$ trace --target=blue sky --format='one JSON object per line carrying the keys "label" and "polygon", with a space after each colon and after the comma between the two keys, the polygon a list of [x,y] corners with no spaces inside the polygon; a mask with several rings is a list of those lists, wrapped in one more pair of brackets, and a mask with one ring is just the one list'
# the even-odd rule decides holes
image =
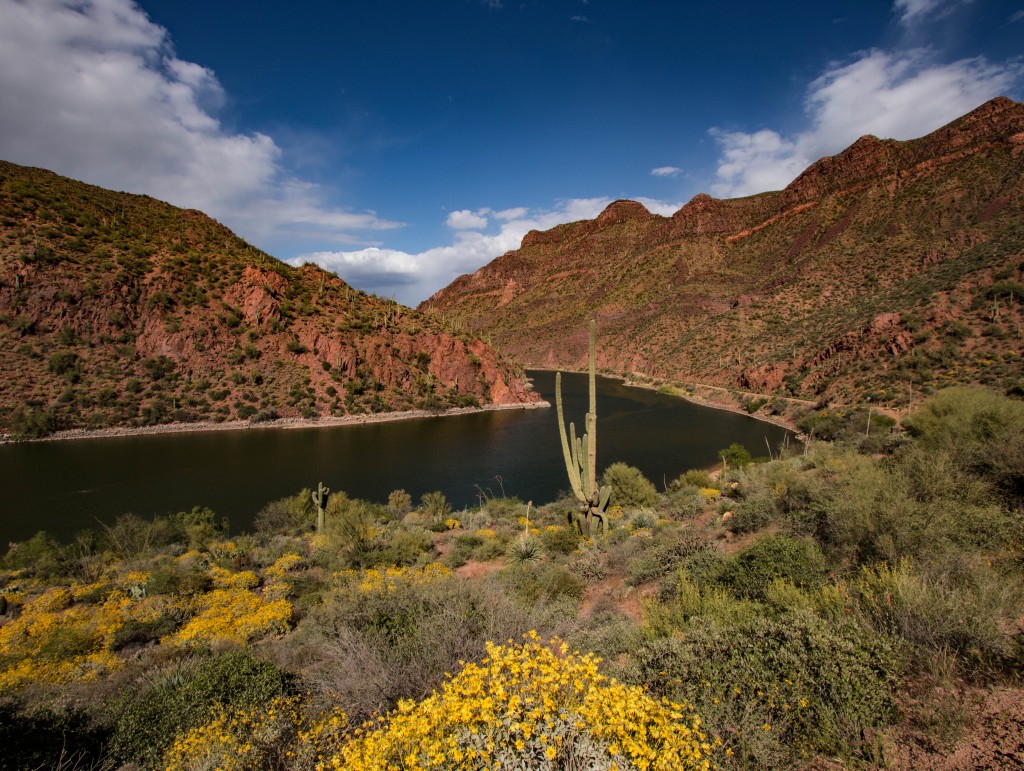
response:
{"label": "blue sky", "polygon": [[904,139],[922,135],[999,94],[1020,100],[1024,91],[1024,0],[932,0],[692,3],[639,0],[308,0],[302,3],[158,0],[0,0],[0,159],[43,167],[104,187],[143,193],[209,213],[261,248],[291,262],[316,261],[361,288],[412,304],[517,245],[526,231],[596,215],[615,198],[632,198],[668,215],[700,191],[728,198],[783,187],[811,162],[842,149],[864,133]]}

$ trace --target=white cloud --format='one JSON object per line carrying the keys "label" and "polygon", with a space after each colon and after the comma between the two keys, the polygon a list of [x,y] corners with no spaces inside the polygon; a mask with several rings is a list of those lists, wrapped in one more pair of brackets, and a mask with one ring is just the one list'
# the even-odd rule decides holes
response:
{"label": "white cloud", "polygon": [[[319,252],[306,254],[289,261],[296,265],[309,261],[335,272],[349,283],[384,296],[395,295],[398,301],[414,306],[462,274],[471,273],[505,252],[519,248],[524,235],[531,230],[547,230],[559,224],[597,217],[613,200],[607,197],[561,200],[555,208],[548,210],[532,210],[522,207],[498,211],[479,209],[475,212],[455,212],[451,214],[487,214],[501,223],[496,232],[487,233],[469,229],[455,229],[453,243],[414,254],[398,250],[371,248],[349,251]],[[668,217],[682,206],[683,202],[667,202],[646,198],[636,198],[650,211]]]}
{"label": "white cloud", "polygon": [[1024,10],[1019,10],[1012,15],[1009,19],[1010,23],[1014,23],[1019,21],[1024,20]]}
{"label": "white cloud", "polygon": [[680,168],[672,166],[662,166],[650,170],[651,175],[661,177],[675,177],[684,171]]}
{"label": "white cloud", "polygon": [[476,213],[468,210],[451,211],[446,221],[447,227],[457,230],[479,230],[487,227],[489,221],[486,215],[490,210],[478,210]]}
{"label": "white cloud", "polygon": [[849,64],[835,64],[811,84],[805,106],[810,127],[789,137],[770,129],[749,133],[711,129],[711,134],[718,142],[722,152],[717,171],[718,180],[711,192],[722,197],[741,196],[785,187],[806,167],[823,156],[837,153],[866,133],[885,138],[908,139],[923,136],[994,97],[1011,91],[1024,74],[1020,60],[994,64],[982,57],[964,59],[947,64],[934,63],[928,50],[919,49],[901,53],[872,50],[861,54]]}
{"label": "white cloud", "polygon": [[921,22],[929,17],[940,18],[949,14],[959,5],[963,5],[972,2],[972,0],[894,0],[894,10],[899,14],[901,23],[908,26]]}
{"label": "white cloud", "polygon": [[181,206],[203,209],[251,240],[263,240],[299,232],[332,240],[354,242],[352,231],[379,230],[398,226],[369,212],[353,213],[326,206],[320,188],[289,175],[281,164],[282,151],[271,137],[261,133],[234,133],[222,126],[215,113],[224,103],[224,93],[212,70],[176,57],[166,30],[152,22],[133,0],[0,0],[0,157],[18,163],[39,166],[106,187],[148,194]]}

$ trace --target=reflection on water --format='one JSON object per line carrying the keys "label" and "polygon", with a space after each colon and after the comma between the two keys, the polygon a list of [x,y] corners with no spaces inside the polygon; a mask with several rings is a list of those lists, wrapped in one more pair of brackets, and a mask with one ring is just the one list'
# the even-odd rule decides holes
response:
{"label": "reflection on water", "polygon": [[[233,530],[246,529],[263,504],[321,482],[352,496],[384,502],[392,489],[404,488],[417,500],[425,491],[442,490],[457,508],[476,504],[480,495],[508,494],[540,503],[554,499],[567,485],[558,438],[555,409],[493,412],[362,425],[287,430],[263,429],[20,444],[0,447],[0,544],[29,537],[41,528],[61,539],[127,512],[147,516],[206,506],[230,520]],[[598,466],[621,460],[639,467],[658,487],[688,468],[713,465],[718,450],[738,441],[756,455],[767,453],[765,440],[777,448],[786,431],[742,415],[707,408],[603,378],[598,383]],[[587,399],[585,375],[563,375],[566,418],[581,427]],[[535,388],[553,403],[554,373],[532,372]]]}

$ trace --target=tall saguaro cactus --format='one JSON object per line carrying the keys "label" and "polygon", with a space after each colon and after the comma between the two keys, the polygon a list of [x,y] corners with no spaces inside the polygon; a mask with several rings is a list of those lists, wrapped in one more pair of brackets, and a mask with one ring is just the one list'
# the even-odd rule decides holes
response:
{"label": "tall saguaro cactus", "polygon": [[320,533],[324,532],[325,526],[325,512],[327,503],[330,493],[330,488],[324,486],[322,482],[319,482],[317,491],[311,493],[312,500],[317,509],[316,531]]}
{"label": "tall saguaro cactus", "polygon": [[591,320],[589,335],[589,410],[585,417],[585,431],[581,437],[576,437],[575,424],[570,422],[568,436],[565,427],[561,387],[561,373],[556,373],[556,406],[563,456],[572,490],[580,506],[579,511],[570,516],[570,521],[574,523],[579,531],[591,537],[596,535],[599,525],[607,533],[607,511],[611,490],[608,486],[597,488],[597,438],[595,349],[596,321]]}

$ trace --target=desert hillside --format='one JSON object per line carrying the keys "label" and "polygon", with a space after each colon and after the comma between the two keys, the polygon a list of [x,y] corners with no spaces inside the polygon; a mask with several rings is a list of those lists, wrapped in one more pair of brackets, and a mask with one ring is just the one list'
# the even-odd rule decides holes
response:
{"label": "desert hillside", "polygon": [[1008,389],[1020,385],[1024,250],[1024,105],[1001,97],[923,138],[903,142],[864,136],[838,155],[818,160],[782,191],[725,201],[699,194],[671,217],[655,216],[637,202],[617,201],[596,218],[527,234],[521,246],[437,293],[420,307],[429,314],[470,329],[525,365],[574,368],[584,362],[586,318],[599,319],[600,364],[608,371],[818,400],[852,401],[867,398],[896,408],[941,385],[975,382]]}

